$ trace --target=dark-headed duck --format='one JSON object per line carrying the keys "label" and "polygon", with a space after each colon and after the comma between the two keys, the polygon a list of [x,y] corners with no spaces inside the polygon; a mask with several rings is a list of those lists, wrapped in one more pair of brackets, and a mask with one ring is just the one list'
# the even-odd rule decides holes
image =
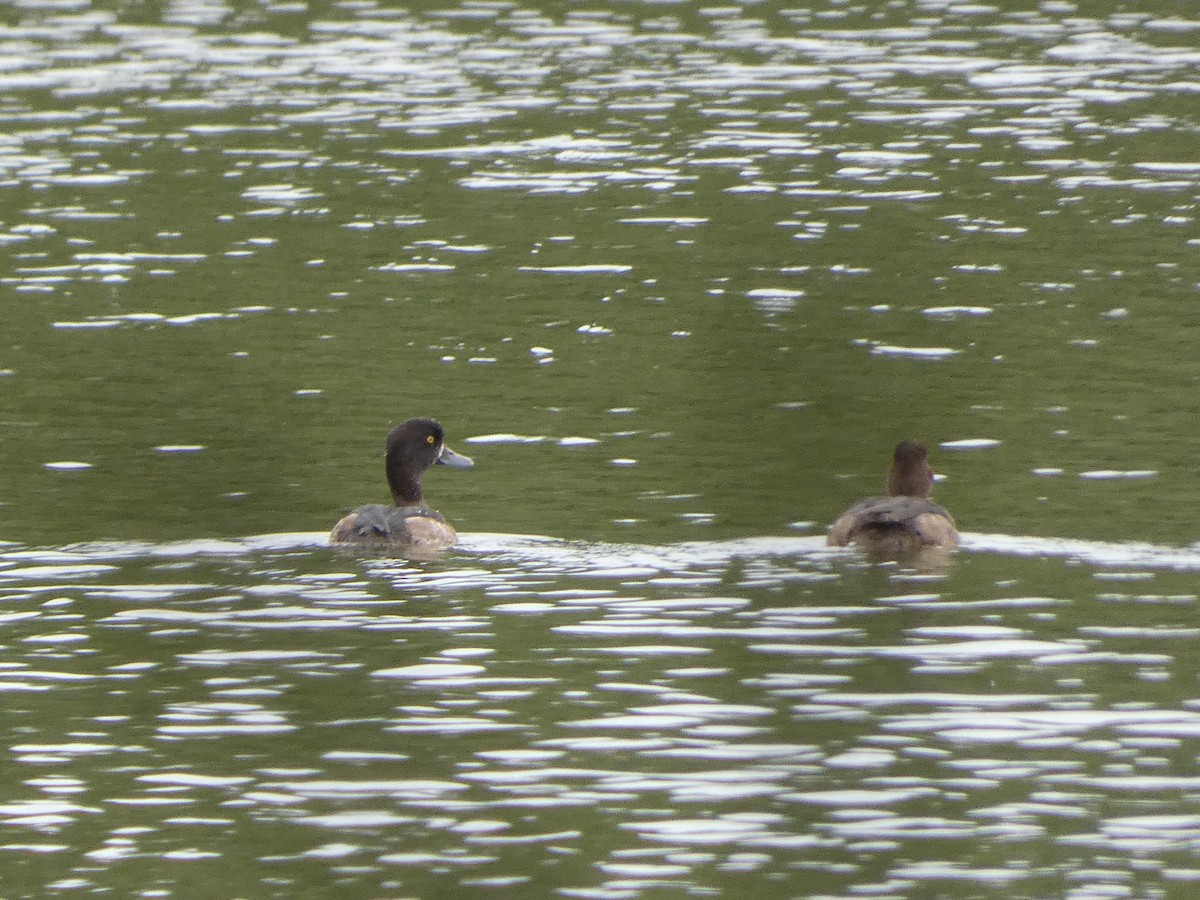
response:
{"label": "dark-headed duck", "polygon": [[387,437],[385,462],[386,474],[394,502],[393,506],[371,504],[358,507],[337,522],[330,536],[331,543],[339,544],[380,547],[429,553],[450,547],[456,542],[457,533],[441,514],[425,505],[420,482],[421,475],[434,464],[460,468],[473,467],[471,459],[452,450],[444,444],[444,429],[437,421],[426,418],[412,418],[393,428]]}
{"label": "dark-headed duck", "polygon": [[934,475],[927,461],[927,449],[919,442],[907,440],[897,445],[887,476],[888,495],[865,498],[852,505],[829,528],[827,542],[830,546],[858,545],[876,554],[899,554],[913,552],[926,547],[955,548],[959,540],[953,519],[945,509],[928,499]]}

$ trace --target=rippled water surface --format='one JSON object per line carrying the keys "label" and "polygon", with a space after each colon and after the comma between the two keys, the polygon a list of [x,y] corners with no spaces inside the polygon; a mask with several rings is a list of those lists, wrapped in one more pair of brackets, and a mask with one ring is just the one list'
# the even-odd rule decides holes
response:
{"label": "rippled water surface", "polygon": [[[1196,327],[1198,14],[1179,3],[591,4],[437,3],[412,11],[381,3],[28,2],[0,9],[0,598],[0,752],[9,762],[0,804],[0,870],[4,896],[451,897],[1191,897],[1200,878],[1197,659]],[[464,535],[459,551],[424,564],[346,555],[326,546],[327,529],[348,507],[385,498],[379,446],[392,423],[433,414],[477,467],[428,474],[427,494]],[[848,502],[877,490],[890,447],[909,436],[925,441],[966,542],[955,557],[901,567],[823,549],[823,528]]]}
{"label": "rippled water surface", "polygon": [[164,896],[401,896],[634,897],[644,894],[915,897],[1184,896],[1200,876],[1195,739],[1200,730],[1195,657],[1198,553],[969,534],[949,573],[866,565],[806,537],[641,546],[478,534],[437,565],[355,558],[324,548],[322,534],[289,534],[222,542],[95,546],[0,553],[5,658],[0,676],[10,777],[0,812],[6,891]]}

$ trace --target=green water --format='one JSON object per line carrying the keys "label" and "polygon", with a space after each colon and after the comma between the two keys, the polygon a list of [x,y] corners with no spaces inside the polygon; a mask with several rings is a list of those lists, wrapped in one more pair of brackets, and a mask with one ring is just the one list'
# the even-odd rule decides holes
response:
{"label": "green water", "polygon": [[[1195,760],[1196,385],[1196,20],[1179,4],[818,4],[427,4],[31,3],[0,9],[0,537],[0,754],[11,772],[0,805],[0,878],[11,895],[547,897],[1184,897],[1196,879]],[[338,554],[322,537],[348,507],[385,500],[383,435],[412,415],[436,416],[475,469],[430,471],[425,493],[464,535],[461,551],[424,566]],[[925,441],[966,547],[944,571],[917,572],[822,551],[823,527],[853,499],[879,491],[891,448],[904,437]]]}
{"label": "green water", "polygon": [[[689,537],[677,512],[710,513],[717,536],[776,533],[790,521],[826,521],[836,507],[871,489],[895,440],[998,439],[997,449],[937,460],[950,479],[941,492],[970,530],[1175,541],[1191,539],[1188,403],[1196,378],[1191,346],[1192,131],[1172,93],[1116,84],[1104,102],[1027,88],[989,91],[959,77],[952,99],[936,73],[901,73],[955,16],[896,42],[865,21],[828,37],[883,61],[817,61],[790,45],[812,30],[786,9],[724,43],[671,13],[639,22],[635,11],[538,18],[501,6],[450,20],[363,9],[314,12],[303,36],[295,19],[226,13],[208,27],[156,30],[100,11],[40,12],[33,6],[12,23],[11,49],[42,45],[50,55],[13,60],[30,87],[8,91],[0,114],[10,136],[2,205],[7,257],[3,404],[7,537],[38,543],[324,529],[345,506],[381,495],[377,450],[389,425],[414,413],[439,416],[455,438],[499,432],[602,440],[584,452],[542,445],[495,447],[468,478],[440,479],[429,490],[469,529],[600,539],[630,532],[655,541]],[[1086,28],[1035,15],[991,13],[946,55],[992,75],[1029,62],[1019,36],[998,47],[990,29],[1025,21],[1041,40]],[[179,325],[127,320],[109,331],[52,326],[141,313],[226,316]],[[1081,484],[1073,474],[1094,469],[1157,470],[1148,481]],[[945,360],[871,356],[871,344],[955,349]],[[643,39],[572,58],[596,29]],[[991,314],[940,320],[922,309],[983,306]],[[41,464],[62,459],[92,463],[88,472],[44,471]],[[158,445],[201,445],[204,451],[163,459]],[[1086,69],[1064,65],[1049,75],[1086,84]],[[200,59],[165,59],[168,37]],[[1030,475],[1035,467],[1067,470],[1055,481]],[[614,472],[608,458],[637,458],[634,469]],[[748,292],[799,292],[773,304]],[[530,347],[553,349],[553,362],[540,366]],[[657,495],[696,494],[680,507]],[[730,29],[731,10],[709,22]],[[577,334],[594,323],[612,334]]]}

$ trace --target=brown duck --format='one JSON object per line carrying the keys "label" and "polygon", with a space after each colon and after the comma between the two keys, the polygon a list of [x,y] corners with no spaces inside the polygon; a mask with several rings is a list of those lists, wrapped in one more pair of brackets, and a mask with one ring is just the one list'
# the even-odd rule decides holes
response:
{"label": "brown duck", "polygon": [[857,545],[875,554],[897,554],[913,552],[926,547],[953,548],[960,542],[953,518],[945,509],[928,499],[934,475],[927,461],[927,449],[917,441],[907,439],[896,446],[893,459],[887,473],[888,495],[862,499],[843,512],[828,529],[827,544],[831,546]]}

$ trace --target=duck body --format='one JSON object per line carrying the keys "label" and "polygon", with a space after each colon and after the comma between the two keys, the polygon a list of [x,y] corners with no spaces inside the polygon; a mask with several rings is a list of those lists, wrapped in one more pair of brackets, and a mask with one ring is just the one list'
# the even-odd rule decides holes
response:
{"label": "duck body", "polygon": [[953,518],[943,507],[925,498],[888,496],[884,495],[859,500],[839,516],[829,528],[827,543],[831,546],[844,546],[855,544],[882,555],[895,555],[913,552],[929,546],[949,548],[957,546],[958,537]]}
{"label": "duck body", "polygon": [[354,509],[337,522],[331,534],[331,543],[384,547],[396,545],[434,550],[445,549],[455,545],[458,534],[439,512],[424,506],[387,506],[379,504],[367,504]]}
{"label": "duck body", "polygon": [[933,471],[928,465],[926,448],[915,441],[905,441],[897,445],[887,476],[888,494],[859,500],[840,515],[828,529],[827,544],[831,546],[857,545],[877,555],[902,555],[931,547],[951,549],[958,545],[959,539],[954,520],[948,511],[927,498],[933,481]]}
{"label": "duck body", "polygon": [[385,458],[385,469],[394,504],[390,506],[377,504],[363,505],[346,514],[335,525],[330,536],[330,543],[376,549],[389,549],[407,554],[430,555],[455,545],[458,534],[442,515],[425,504],[420,481],[421,475],[433,465],[444,465],[453,468],[473,467],[473,461],[445,446],[443,427],[433,419],[414,418],[398,425],[388,434]]}

